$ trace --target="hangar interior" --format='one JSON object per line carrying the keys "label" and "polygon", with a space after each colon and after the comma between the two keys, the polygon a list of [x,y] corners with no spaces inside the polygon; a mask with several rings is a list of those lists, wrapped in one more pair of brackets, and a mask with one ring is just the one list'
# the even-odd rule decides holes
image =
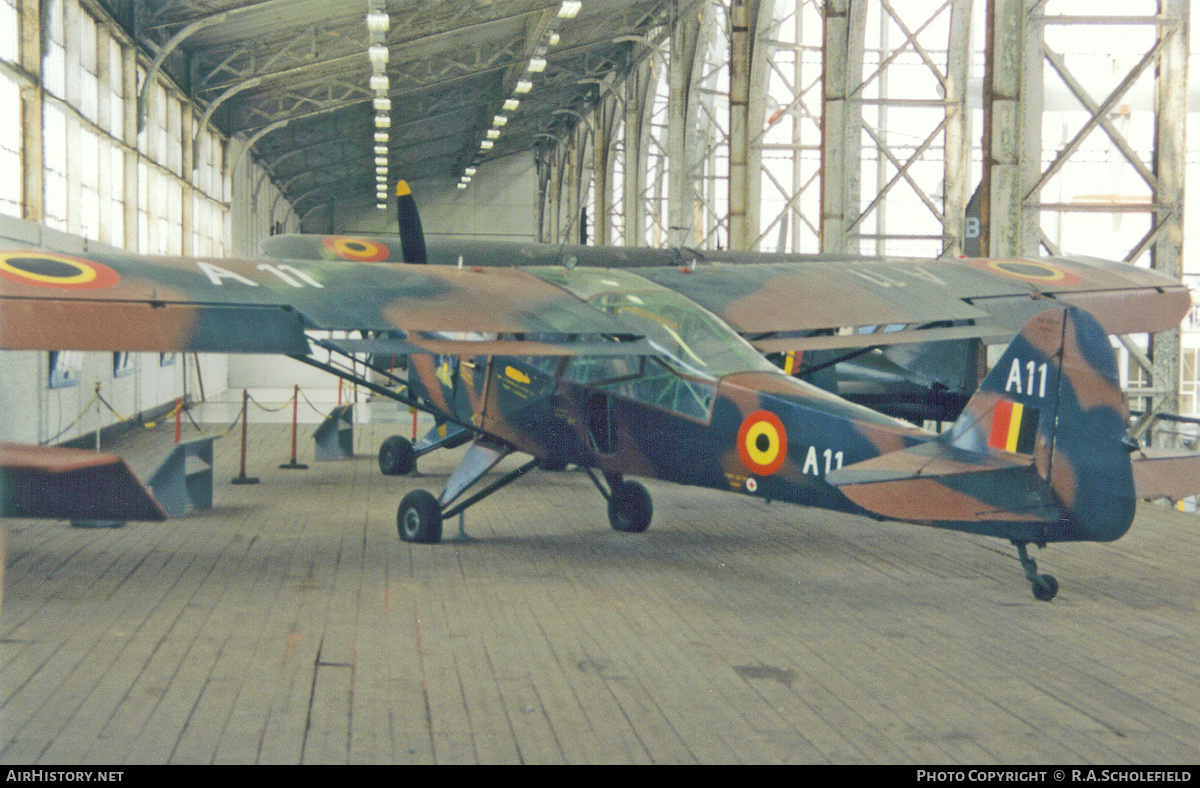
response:
{"label": "hangar interior", "polygon": [[[604,503],[584,473],[538,472],[518,497],[485,499],[470,511],[471,539],[435,547],[397,542],[397,491],[451,477],[458,447],[427,455],[414,477],[381,479],[373,453],[396,427],[397,408],[356,425],[356,457],[288,471],[287,398],[298,384],[317,412],[367,395],[287,358],[247,355],[0,351],[0,439],[36,445],[115,443],[141,478],[160,460],[180,398],[193,404],[185,431],[229,424],[248,389],[274,413],[251,410],[251,467],[264,483],[237,486],[238,440],[215,440],[213,509],[166,522],[97,529],[8,519],[0,652],[0,762],[7,764],[278,763],[809,763],[1190,764],[1200,740],[1200,575],[1194,515],[1142,503],[1129,536],[1038,554],[1072,583],[1051,605],[1028,597],[1008,544],[981,533],[944,531],[669,483],[655,488],[656,527],[634,537],[602,526]],[[264,240],[295,233],[364,237],[397,232],[397,181],[412,185],[427,237],[887,257],[1094,255],[1183,277],[1194,303],[1180,330],[1113,339],[1142,437],[1195,448],[1195,424],[1152,419],[1155,414],[1200,415],[1200,250],[1185,237],[1200,208],[1183,194],[1200,176],[1193,28],[1188,0],[0,0],[0,248],[256,259]]]}
{"label": "hangar interior", "polygon": [[[394,197],[377,190],[405,178],[417,194],[427,233],[536,241],[903,256],[1082,254],[1158,267],[1195,281],[1196,253],[1188,254],[1183,227],[1199,208],[1182,197],[1198,158],[1187,131],[1191,25],[1187,0],[1108,3],[1018,0],[922,2],[642,0],[332,3],[314,1],[1,0],[0,5],[0,150],[6,174],[0,196],[0,235],[8,244],[60,250],[120,249],[152,254],[255,256],[261,238],[287,232],[362,234],[395,232]],[[183,395],[195,401],[245,387],[332,386],[331,379],[251,358],[61,355],[6,353],[3,398],[7,438],[42,444],[78,438],[118,420],[110,411],[76,419],[97,384],[118,412],[151,414]],[[1125,338],[1119,350],[1128,387],[1147,412],[1198,413],[1199,349],[1193,314],[1179,335]]]}

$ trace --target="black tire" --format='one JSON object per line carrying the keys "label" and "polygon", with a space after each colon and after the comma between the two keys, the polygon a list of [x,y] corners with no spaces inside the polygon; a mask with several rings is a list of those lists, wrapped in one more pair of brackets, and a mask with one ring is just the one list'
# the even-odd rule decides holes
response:
{"label": "black tire", "polygon": [[407,475],[415,469],[416,461],[416,456],[411,442],[402,436],[392,436],[382,442],[379,450],[378,459],[380,470],[385,475]]}
{"label": "black tire", "polygon": [[401,540],[415,543],[436,544],[442,539],[442,517],[440,504],[432,494],[425,490],[416,490],[406,495],[400,503],[397,514],[397,528]]}
{"label": "black tire", "polygon": [[647,489],[641,484],[635,481],[623,481],[613,488],[608,504],[608,516],[613,529],[627,533],[642,533],[649,527],[653,513],[651,497]]}
{"label": "black tire", "polygon": [[1056,597],[1059,589],[1058,583],[1055,577],[1047,574],[1036,575],[1031,582],[1032,590],[1036,599],[1040,601],[1051,601]]}

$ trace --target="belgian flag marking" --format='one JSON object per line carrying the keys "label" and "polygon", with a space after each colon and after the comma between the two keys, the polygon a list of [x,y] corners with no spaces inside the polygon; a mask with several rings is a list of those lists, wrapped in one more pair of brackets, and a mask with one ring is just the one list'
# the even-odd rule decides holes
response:
{"label": "belgian flag marking", "polygon": [[1008,400],[1001,399],[997,404],[993,412],[992,422],[988,440],[989,447],[1015,453],[1032,454],[1036,438],[1040,414],[1039,409]]}
{"label": "belgian flag marking", "polygon": [[111,287],[120,281],[119,275],[111,268],[100,263],[59,254],[31,251],[0,253],[0,277],[23,284],[66,289],[94,289]]}
{"label": "belgian flag marking", "polygon": [[385,260],[389,257],[390,252],[384,244],[366,239],[359,238],[330,236],[323,239],[323,245],[339,257],[346,260],[362,262],[377,262]]}
{"label": "belgian flag marking", "polygon": [[744,419],[739,429],[737,440],[737,448],[741,459],[748,469],[755,473],[765,476],[773,474],[781,468],[787,456],[787,433],[780,419],[770,411],[760,410],[752,413]]}

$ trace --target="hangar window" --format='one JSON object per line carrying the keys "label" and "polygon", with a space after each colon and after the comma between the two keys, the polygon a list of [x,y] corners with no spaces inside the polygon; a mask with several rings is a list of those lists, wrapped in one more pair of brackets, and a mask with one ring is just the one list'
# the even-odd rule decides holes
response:
{"label": "hangar window", "polygon": [[[21,173],[21,157],[22,133],[20,112],[0,113],[0,172],[9,173]],[[0,213],[19,217],[21,213],[22,191],[22,179],[18,177],[7,177],[0,180]],[[5,74],[0,73],[0,106],[11,107],[20,107],[20,86]]]}
{"label": "hangar window", "polygon": [[0,0],[0,59],[13,63],[17,63],[19,59],[19,17],[14,0]]}

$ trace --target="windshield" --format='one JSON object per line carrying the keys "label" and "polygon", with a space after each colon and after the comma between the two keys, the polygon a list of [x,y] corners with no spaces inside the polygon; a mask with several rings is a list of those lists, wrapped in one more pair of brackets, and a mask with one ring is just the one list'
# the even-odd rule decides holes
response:
{"label": "windshield", "polygon": [[564,288],[599,309],[617,316],[650,341],[678,372],[713,379],[738,371],[779,371],[727,324],[718,317],[684,296],[629,271],[591,268],[570,270],[555,266],[524,269],[548,282]]}

